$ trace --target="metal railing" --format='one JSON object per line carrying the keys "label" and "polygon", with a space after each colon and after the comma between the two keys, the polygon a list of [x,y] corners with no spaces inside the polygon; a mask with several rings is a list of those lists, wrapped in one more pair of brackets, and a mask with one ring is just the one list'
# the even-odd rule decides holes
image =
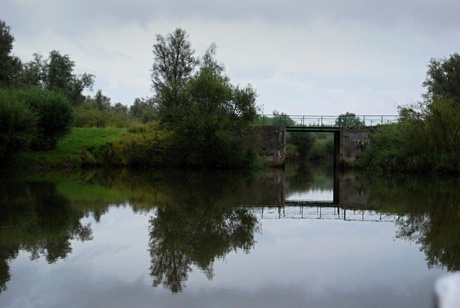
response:
{"label": "metal railing", "polygon": [[311,219],[334,220],[354,221],[371,222],[394,222],[398,220],[399,216],[391,214],[379,212],[374,210],[352,210],[343,208],[336,206],[304,206],[300,205],[298,206],[291,206],[281,207],[265,206],[251,207],[250,210],[258,219]]}
{"label": "metal railing", "polygon": [[261,115],[258,120],[258,124],[262,126],[267,126],[276,125],[288,127],[337,127],[339,128],[346,127],[373,126],[394,123],[398,121],[399,117],[398,115],[346,115],[334,116],[312,115],[289,115],[281,114],[277,115],[270,114],[272,115]]}

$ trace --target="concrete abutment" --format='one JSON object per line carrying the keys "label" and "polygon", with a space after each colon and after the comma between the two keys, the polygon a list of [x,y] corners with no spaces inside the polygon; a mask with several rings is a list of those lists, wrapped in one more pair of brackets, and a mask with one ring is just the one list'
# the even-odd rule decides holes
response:
{"label": "concrete abutment", "polygon": [[[353,166],[359,158],[361,154],[367,147],[369,143],[369,136],[370,128],[366,127],[351,127],[349,128],[341,128],[340,130],[329,132],[334,134],[334,162],[336,166]],[[258,132],[258,154],[267,159],[271,167],[283,167],[285,163],[286,153],[286,127],[282,126],[263,126],[257,128]],[[297,133],[303,133],[308,132],[307,130]]]}

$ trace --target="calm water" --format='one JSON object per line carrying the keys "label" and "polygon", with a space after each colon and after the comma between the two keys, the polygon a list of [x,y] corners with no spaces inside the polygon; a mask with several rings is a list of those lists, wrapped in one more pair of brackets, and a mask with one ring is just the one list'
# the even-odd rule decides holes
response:
{"label": "calm water", "polygon": [[308,166],[287,166],[285,172],[273,170],[265,174],[253,174],[241,172],[117,171],[88,171],[68,174],[54,173],[10,177],[5,175],[0,183],[0,307],[433,307],[432,284],[442,274],[460,269],[460,203],[459,180],[415,177],[393,178],[374,178],[356,174],[336,175],[330,167]]}

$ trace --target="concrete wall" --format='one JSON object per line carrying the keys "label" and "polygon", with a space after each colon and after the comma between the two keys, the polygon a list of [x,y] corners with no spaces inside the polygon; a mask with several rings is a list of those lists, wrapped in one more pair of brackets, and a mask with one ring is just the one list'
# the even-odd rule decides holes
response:
{"label": "concrete wall", "polygon": [[285,162],[286,140],[286,130],[284,126],[263,126],[257,128],[258,140],[259,155],[266,158],[272,167],[280,167],[284,166]]}
{"label": "concrete wall", "polygon": [[368,137],[369,128],[343,128],[340,132],[340,136],[338,139],[340,140],[339,159],[338,158],[339,165],[353,165],[359,158],[364,149],[368,146],[369,142],[369,135]]}

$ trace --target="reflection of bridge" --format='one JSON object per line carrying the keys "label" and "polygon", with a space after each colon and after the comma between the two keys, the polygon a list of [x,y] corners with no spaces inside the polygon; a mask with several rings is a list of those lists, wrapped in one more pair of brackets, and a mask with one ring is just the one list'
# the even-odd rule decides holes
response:
{"label": "reflection of bridge", "polygon": [[395,222],[398,218],[397,216],[378,212],[374,210],[356,209],[350,209],[342,208],[333,203],[321,202],[286,202],[285,207],[261,206],[251,207],[251,211],[260,219],[312,219],[335,220],[371,222]]}

